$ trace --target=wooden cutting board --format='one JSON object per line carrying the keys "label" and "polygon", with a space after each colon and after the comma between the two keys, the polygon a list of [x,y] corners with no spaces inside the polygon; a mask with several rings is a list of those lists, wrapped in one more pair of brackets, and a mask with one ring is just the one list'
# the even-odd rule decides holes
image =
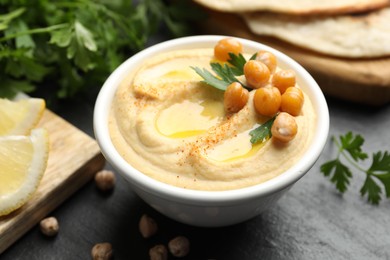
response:
{"label": "wooden cutting board", "polygon": [[234,36],[248,39],[263,43],[283,52],[294,59],[309,71],[316,80],[325,94],[331,96],[358,103],[378,106],[385,105],[390,103],[390,57],[379,58],[375,59],[353,59],[339,58],[316,53],[312,51],[298,47],[272,37],[260,36],[251,32],[244,21],[239,16],[234,14],[211,11],[207,11],[209,15],[200,25],[200,29],[202,33]]}
{"label": "wooden cutting board", "polygon": [[6,216],[0,217],[0,254],[25,233],[69,197],[94,176],[97,171],[103,168],[105,161],[95,140],[90,137],[69,123],[50,111],[46,109],[38,127],[44,127],[49,131],[50,147],[48,163],[46,171],[35,194],[24,206],[12,213]]}

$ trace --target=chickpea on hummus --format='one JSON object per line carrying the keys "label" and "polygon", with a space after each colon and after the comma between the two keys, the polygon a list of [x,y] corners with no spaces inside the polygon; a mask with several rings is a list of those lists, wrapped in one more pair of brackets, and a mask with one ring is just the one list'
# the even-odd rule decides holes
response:
{"label": "chickpea on hummus", "polygon": [[[269,120],[271,116],[259,113],[256,103],[256,89],[271,88],[273,75],[282,70],[278,67],[269,70],[269,80],[245,94],[244,102],[240,101],[239,109],[226,108],[226,101],[224,96],[225,92],[205,84],[202,78],[190,67],[198,67],[211,70],[210,62],[224,62],[215,55],[213,48],[172,51],[156,56],[144,62],[137,71],[132,71],[122,82],[117,91],[111,108],[109,122],[110,136],[117,150],[126,161],[141,172],[159,181],[183,188],[209,191],[236,189],[262,183],[284,172],[299,160],[310,144],[315,128],[316,116],[309,98],[294,81],[295,86],[304,100],[300,105],[299,110],[295,109],[293,115],[283,111],[281,104],[277,106],[276,116],[286,114],[293,119],[296,128],[293,138],[284,135],[279,141],[273,137],[266,142],[252,144],[249,132]],[[284,96],[279,92],[281,103]],[[246,58],[251,54],[245,54]]]}

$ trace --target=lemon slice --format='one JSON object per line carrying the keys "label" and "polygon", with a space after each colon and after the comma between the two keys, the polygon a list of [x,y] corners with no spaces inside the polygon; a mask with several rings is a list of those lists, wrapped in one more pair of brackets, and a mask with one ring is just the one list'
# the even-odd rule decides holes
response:
{"label": "lemon slice", "polygon": [[32,129],[30,136],[25,136],[17,135],[0,137],[0,216],[10,213],[26,203],[36,190],[42,177],[47,165],[49,146],[49,140],[48,133],[44,128]]}
{"label": "lemon slice", "polygon": [[26,135],[36,126],[43,114],[45,107],[45,102],[43,99],[35,98],[28,98],[16,101],[12,101],[7,99],[0,99],[0,136],[9,135]]}

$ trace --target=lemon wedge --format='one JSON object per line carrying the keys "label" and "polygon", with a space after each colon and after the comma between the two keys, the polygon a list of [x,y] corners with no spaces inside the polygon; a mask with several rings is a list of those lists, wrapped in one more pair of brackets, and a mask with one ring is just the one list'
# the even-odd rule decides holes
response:
{"label": "lemon wedge", "polygon": [[43,114],[45,107],[45,103],[44,99],[36,98],[30,98],[13,101],[6,99],[0,98],[0,136],[11,135],[28,135],[32,129],[36,126]]}
{"label": "lemon wedge", "polygon": [[26,203],[37,189],[41,179],[45,171],[47,165],[49,149],[49,138],[47,130],[42,128],[32,129],[30,136],[16,135],[0,136],[0,216],[8,214],[17,209]]}

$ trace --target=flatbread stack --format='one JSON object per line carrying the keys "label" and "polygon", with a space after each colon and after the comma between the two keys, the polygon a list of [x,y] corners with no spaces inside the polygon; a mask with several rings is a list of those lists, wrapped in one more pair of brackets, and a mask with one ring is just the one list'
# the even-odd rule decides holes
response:
{"label": "flatbread stack", "polygon": [[[261,39],[261,37],[271,37],[282,42],[283,48],[280,49],[300,62],[300,56],[295,56],[288,51],[298,47],[305,57],[311,53],[314,58],[310,62],[321,60],[322,64],[329,68],[328,64],[344,62],[352,66],[355,64],[359,65],[362,73],[371,74],[364,71],[364,64],[368,64],[367,69],[374,67],[369,63],[380,61],[381,70],[383,70],[384,61],[389,69],[385,70],[386,76],[379,75],[380,79],[376,79],[377,75],[365,77],[357,74],[357,78],[362,79],[364,85],[379,85],[386,88],[386,93],[380,93],[384,103],[390,103],[390,0],[330,0],[324,1],[302,0],[211,0],[193,0],[203,6],[212,13],[221,18],[225,17],[225,22],[229,29],[218,34],[229,34],[230,29],[232,36],[236,36],[255,39]],[[237,29],[238,23],[232,24],[230,20],[238,17],[241,23]],[[310,72],[310,65],[317,65],[316,63],[306,64],[307,58],[302,63]],[[244,36],[243,30],[250,31]],[[354,76],[350,80],[357,82]],[[265,42],[273,47],[279,47]],[[212,26],[208,20],[208,27]],[[379,72],[374,69],[374,74]],[[369,82],[370,77],[374,80]]]}
{"label": "flatbread stack", "polygon": [[384,8],[379,10],[359,15],[346,15],[322,17],[307,17],[266,13],[262,15],[250,14],[243,16],[249,27],[254,33],[275,36],[299,46],[323,53],[342,57],[361,58],[369,58],[390,55],[390,8]]}

